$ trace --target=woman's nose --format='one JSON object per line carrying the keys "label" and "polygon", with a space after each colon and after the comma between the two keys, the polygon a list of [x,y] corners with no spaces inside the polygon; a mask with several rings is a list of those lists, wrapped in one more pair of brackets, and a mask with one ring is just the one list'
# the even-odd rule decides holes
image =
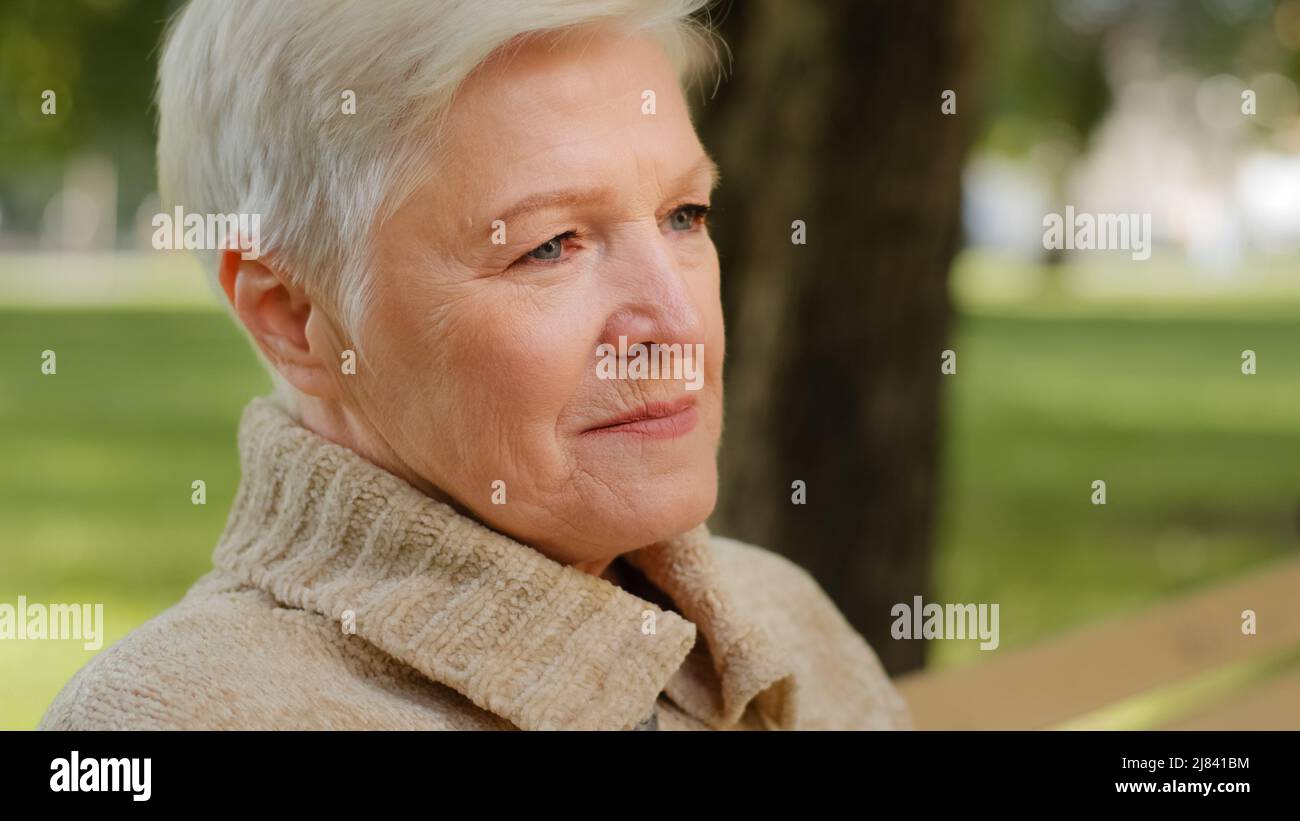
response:
{"label": "woman's nose", "polygon": [[624,337],[627,345],[657,343],[663,345],[703,342],[702,316],[698,302],[702,285],[693,272],[684,268],[668,246],[669,240],[656,230],[654,237],[638,238],[638,246],[634,252],[626,252],[602,277],[612,292],[614,309],[609,313],[599,342],[618,346],[620,337]]}

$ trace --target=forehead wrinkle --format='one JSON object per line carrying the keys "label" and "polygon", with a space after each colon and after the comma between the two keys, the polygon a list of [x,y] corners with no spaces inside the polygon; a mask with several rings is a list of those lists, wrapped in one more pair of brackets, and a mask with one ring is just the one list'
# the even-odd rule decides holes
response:
{"label": "forehead wrinkle", "polygon": [[[539,188],[554,180],[561,183],[501,204],[497,210],[483,213],[481,219],[503,221],[509,226],[528,214],[542,210],[614,202],[618,197],[625,171],[618,154],[634,163],[638,198],[645,196],[644,181],[653,180],[657,191],[650,197],[664,199],[696,187],[702,175],[706,178],[707,193],[711,194],[719,180],[718,166],[694,137],[692,150],[685,145],[669,154],[654,149],[662,144],[662,139],[652,139],[648,150],[611,151],[611,144],[634,145],[637,141],[630,133],[650,125],[639,115],[614,122],[579,117],[587,123],[574,134],[573,115],[558,118],[565,126],[556,130],[554,122],[538,122],[535,105],[514,114],[513,122],[506,120],[500,109],[490,109],[492,119],[504,126],[491,137],[500,147],[515,154],[506,172],[493,182],[463,166],[460,171],[478,179],[479,191],[491,191],[503,199],[511,195],[512,182],[522,181],[531,174],[517,170],[541,159],[544,165],[554,167],[554,172],[543,176],[535,183]],[[611,98],[603,97],[575,106],[585,112],[619,105],[619,98],[626,100],[634,95],[624,92]],[[687,170],[669,179],[666,168],[680,152],[699,155]],[[532,133],[532,147],[521,127],[521,118],[542,127]],[[612,132],[625,132],[628,137],[615,137]],[[466,216],[467,225],[478,221]],[[576,184],[563,185],[566,177]]]}

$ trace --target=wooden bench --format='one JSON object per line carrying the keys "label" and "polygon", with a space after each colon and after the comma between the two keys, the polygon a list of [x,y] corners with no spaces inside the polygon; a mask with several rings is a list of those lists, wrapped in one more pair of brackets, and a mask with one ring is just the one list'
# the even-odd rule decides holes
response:
{"label": "wooden bench", "polygon": [[[1300,559],[1289,559],[1238,579],[1179,598],[1132,617],[1105,621],[1023,649],[995,653],[991,660],[949,670],[921,671],[898,678],[898,687],[911,708],[917,729],[1300,729]],[[1242,610],[1256,611],[1256,635],[1242,634]]]}

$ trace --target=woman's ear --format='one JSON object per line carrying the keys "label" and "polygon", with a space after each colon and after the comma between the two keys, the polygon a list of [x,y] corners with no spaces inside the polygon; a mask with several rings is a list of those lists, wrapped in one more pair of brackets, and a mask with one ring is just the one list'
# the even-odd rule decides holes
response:
{"label": "woman's ear", "polygon": [[307,332],[308,324],[320,309],[303,290],[289,281],[288,277],[255,259],[243,259],[238,249],[220,250],[219,282],[236,315],[265,357],[286,380],[302,393],[326,399],[337,398],[337,385],[333,377],[336,369],[333,352],[313,346]]}

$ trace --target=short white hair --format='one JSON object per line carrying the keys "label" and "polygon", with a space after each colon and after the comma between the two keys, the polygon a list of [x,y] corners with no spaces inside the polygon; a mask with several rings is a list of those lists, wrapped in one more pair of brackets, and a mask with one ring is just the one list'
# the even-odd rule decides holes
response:
{"label": "short white hair", "polygon": [[[170,21],[160,62],[157,93],[159,186],[164,208],[202,214],[257,214],[262,249],[293,282],[336,312],[344,333],[356,335],[362,323],[370,294],[368,263],[374,231],[423,180],[436,151],[439,123],[460,83],[490,54],[519,37],[601,22],[657,37],[684,80],[716,60],[715,42],[697,14],[710,0],[237,0],[192,0]],[[203,262],[216,283],[216,253],[208,250]],[[356,114],[344,114],[345,93],[353,92]]]}

